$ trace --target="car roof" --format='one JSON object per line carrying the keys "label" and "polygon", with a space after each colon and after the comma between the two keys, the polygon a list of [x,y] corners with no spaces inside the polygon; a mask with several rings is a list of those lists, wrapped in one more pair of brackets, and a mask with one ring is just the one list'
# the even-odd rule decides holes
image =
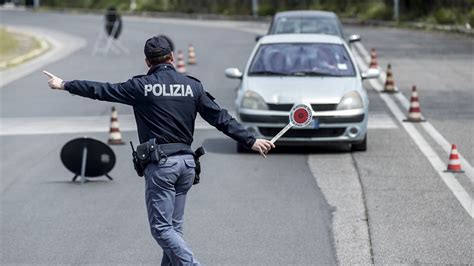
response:
{"label": "car roof", "polygon": [[324,43],[345,44],[344,40],[339,37],[339,36],[323,34],[277,34],[273,35],[267,35],[262,37],[259,41],[260,44],[283,43]]}
{"label": "car roof", "polygon": [[291,11],[287,11],[279,12],[275,14],[275,18],[286,17],[307,17],[311,16],[322,17],[337,17],[337,15],[333,12],[326,11],[308,10],[295,10]]}

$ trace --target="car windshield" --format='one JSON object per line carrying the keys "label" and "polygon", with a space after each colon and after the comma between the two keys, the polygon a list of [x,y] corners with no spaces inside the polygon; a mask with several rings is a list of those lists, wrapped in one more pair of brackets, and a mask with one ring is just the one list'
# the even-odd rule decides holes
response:
{"label": "car windshield", "polygon": [[323,17],[283,17],[278,19],[274,23],[272,34],[300,33],[308,33],[323,34],[339,36],[343,38],[344,37],[338,25],[337,20],[333,18]]}
{"label": "car windshield", "polygon": [[340,44],[312,43],[279,43],[277,44],[270,44],[262,45],[257,52],[248,71],[248,75],[277,76],[337,76],[342,77],[355,76],[354,68],[350,58],[344,46]]}

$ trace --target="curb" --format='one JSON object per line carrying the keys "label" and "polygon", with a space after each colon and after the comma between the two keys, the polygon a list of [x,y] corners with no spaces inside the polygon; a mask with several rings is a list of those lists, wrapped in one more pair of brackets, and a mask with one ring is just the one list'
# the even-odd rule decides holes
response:
{"label": "curb", "polygon": [[8,30],[12,32],[24,35],[31,37],[39,42],[40,46],[39,48],[34,49],[27,53],[14,58],[8,61],[1,64],[0,65],[0,69],[4,70],[5,69],[16,66],[32,59],[36,57],[41,55],[46,52],[51,48],[51,45],[44,39],[30,33],[26,33],[18,30],[13,27],[4,27]]}
{"label": "curb", "polygon": [[49,46],[48,51],[37,55],[33,58],[28,58],[31,60],[22,61],[22,63],[11,68],[7,68],[0,71],[0,89],[2,89],[11,83],[25,76],[33,73],[44,68],[45,65],[55,62],[64,58],[80,49],[84,48],[88,42],[85,39],[61,32],[47,29],[47,28],[13,25],[6,24],[5,27],[14,29],[15,31],[35,36],[42,36],[44,40]]}

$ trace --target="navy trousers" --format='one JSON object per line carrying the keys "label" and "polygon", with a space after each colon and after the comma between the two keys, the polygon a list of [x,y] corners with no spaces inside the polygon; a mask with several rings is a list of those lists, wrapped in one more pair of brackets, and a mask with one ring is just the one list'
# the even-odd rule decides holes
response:
{"label": "navy trousers", "polygon": [[195,174],[195,164],[193,155],[181,155],[169,156],[166,162],[159,164],[151,163],[145,168],[146,200],[147,210],[151,233],[154,238],[163,250],[163,257],[160,265],[201,265],[195,258],[191,250],[183,238],[183,221],[185,205],[187,193],[192,186]]}

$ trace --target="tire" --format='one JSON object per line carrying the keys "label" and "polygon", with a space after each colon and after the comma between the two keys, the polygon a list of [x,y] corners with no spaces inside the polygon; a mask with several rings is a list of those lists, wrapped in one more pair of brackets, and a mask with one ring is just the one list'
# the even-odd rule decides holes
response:
{"label": "tire", "polygon": [[237,143],[237,152],[240,153],[249,153],[251,150],[242,145],[243,144]]}
{"label": "tire", "polygon": [[367,135],[365,135],[364,140],[361,142],[357,143],[353,143],[351,146],[351,151],[353,152],[362,151],[366,151],[367,149]]}

